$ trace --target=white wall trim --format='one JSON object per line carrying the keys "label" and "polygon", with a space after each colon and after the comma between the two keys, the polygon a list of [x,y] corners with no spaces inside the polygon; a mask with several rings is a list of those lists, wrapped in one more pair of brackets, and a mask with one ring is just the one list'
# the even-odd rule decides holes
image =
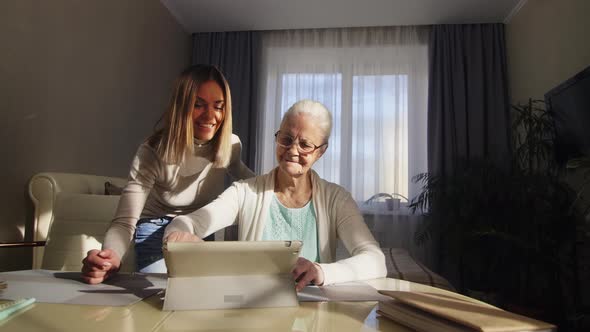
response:
{"label": "white wall trim", "polygon": [[514,16],[518,13],[527,2],[529,0],[520,0],[515,6],[508,14],[504,20],[503,23],[506,24],[510,23],[510,22]]}

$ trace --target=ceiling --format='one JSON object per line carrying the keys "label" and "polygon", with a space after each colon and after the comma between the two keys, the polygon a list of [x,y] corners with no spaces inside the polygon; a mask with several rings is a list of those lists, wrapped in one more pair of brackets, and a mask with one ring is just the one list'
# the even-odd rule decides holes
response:
{"label": "ceiling", "polygon": [[202,32],[297,29],[306,28],[324,28],[413,25],[483,23],[507,22],[524,4],[527,0],[160,0],[184,28],[189,33]]}

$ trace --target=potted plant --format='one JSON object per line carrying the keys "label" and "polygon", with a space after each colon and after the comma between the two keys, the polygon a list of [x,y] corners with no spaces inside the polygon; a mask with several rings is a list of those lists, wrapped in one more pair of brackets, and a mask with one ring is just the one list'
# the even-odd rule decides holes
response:
{"label": "potted plant", "polygon": [[[424,222],[416,229],[415,240],[419,243],[431,239],[439,242],[439,261],[443,267],[452,267],[458,277],[449,279],[459,281],[458,288],[463,292],[476,288],[490,294],[495,294],[505,303],[516,304],[529,308],[540,306],[541,312],[535,315],[540,318],[558,321],[561,317],[545,317],[568,306],[563,290],[555,287],[572,278],[572,246],[575,236],[575,224],[570,207],[573,200],[572,192],[562,180],[558,167],[553,160],[553,124],[542,101],[530,100],[526,104],[512,106],[512,127],[513,149],[509,167],[501,167],[486,159],[461,160],[452,174],[438,175],[426,173],[414,178],[424,186],[422,192],[411,201],[410,208],[424,212]],[[438,268],[443,275],[444,268]]]}

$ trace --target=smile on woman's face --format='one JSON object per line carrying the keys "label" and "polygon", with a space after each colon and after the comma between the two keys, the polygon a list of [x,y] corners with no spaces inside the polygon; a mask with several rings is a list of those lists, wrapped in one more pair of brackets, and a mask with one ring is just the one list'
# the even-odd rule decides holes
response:
{"label": "smile on woman's face", "polygon": [[276,157],[279,164],[279,169],[292,177],[298,177],[307,173],[312,166],[321,156],[324,150],[323,148],[316,149],[312,152],[308,153],[299,152],[297,147],[301,140],[319,146],[324,143],[322,133],[318,126],[314,123],[309,115],[300,113],[290,117],[283,122],[280,128],[280,133],[288,135],[295,139],[293,143],[290,147],[286,148],[276,144]]}
{"label": "smile on woman's face", "polygon": [[192,114],[194,133],[194,137],[199,140],[205,141],[209,141],[213,138],[223,122],[225,113],[225,104],[224,95],[222,89],[217,82],[211,80],[201,83],[198,89],[195,103]]}

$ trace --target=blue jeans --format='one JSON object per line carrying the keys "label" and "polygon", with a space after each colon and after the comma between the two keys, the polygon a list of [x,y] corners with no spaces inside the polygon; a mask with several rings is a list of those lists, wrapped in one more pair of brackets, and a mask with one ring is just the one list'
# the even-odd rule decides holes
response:
{"label": "blue jeans", "polygon": [[135,243],[136,267],[137,271],[145,273],[166,273],[167,269],[163,258],[162,247],[162,242],[165,229],[172,219],[172,217],[163,217],[159,218],[145,218],[138,221],[135,234]]}

